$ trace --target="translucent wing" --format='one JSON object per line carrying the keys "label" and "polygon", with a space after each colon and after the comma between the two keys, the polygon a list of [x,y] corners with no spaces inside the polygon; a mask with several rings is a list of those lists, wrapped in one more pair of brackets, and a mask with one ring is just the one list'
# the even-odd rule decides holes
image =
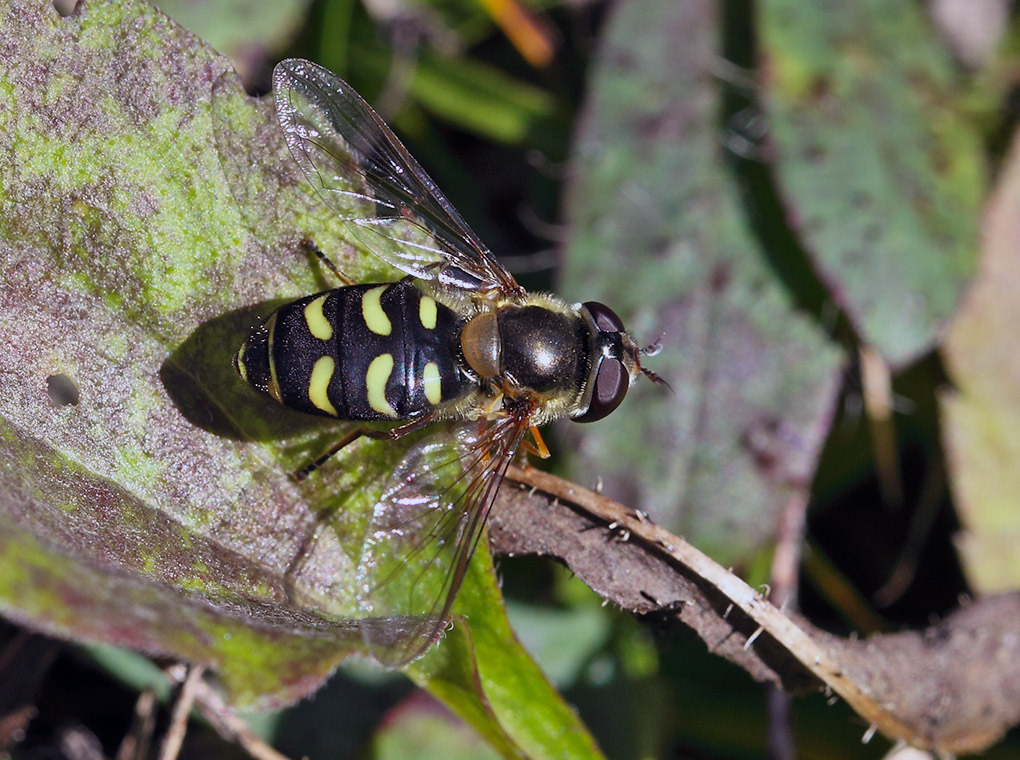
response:
{"label": "translucent wing", "polygon": [[[358,583],[364,594],[362,612],[369,624],[361,627],[369,652],[385,665],[398,666],[418,657],[440,636],[449,619],[452,606],[506,470],[529,428],[531,409],[497,419],[479,433],[478,423],[463,423],[452,429],[446,428],[412,446],[395,470],[371,518],[358,569]],[[450,434],[457,444],[451,447]]]}
{"label": "translucent wing", "polygon": [[303,59],[287,59],[276,66],[273,77],[276,111],[292,155],[326,204],[350,224],[355,235],[368,249],[393,266],[417,278],[436,281],[476,292],[498,292],[518,300],[525,294],[513,277],[495,258],[373,109],[345,82],[326,69]]}

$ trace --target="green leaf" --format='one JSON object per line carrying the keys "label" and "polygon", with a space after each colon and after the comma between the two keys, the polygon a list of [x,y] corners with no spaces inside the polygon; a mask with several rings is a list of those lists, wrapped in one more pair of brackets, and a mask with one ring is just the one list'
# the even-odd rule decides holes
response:
{"label": "green leaf", "polygon": [[[0,365],[6,381],[0,399],[3,554],[0,581],[4,614],[60,636],[113,643],[152,653],[167,653],[215,667],[237,703],[277,704],[299,698],[329,673],[357,641],[351,626],[283,603],[289,593],[285,572],[308,508],[269,454],[237,441],[242,433],[230,410],[245,403],[223,352],[252,318],[235,310],[266,297],[245,274],[244,227],[223,180],[211,120],[212,81],[228,74],[225,64],[153,10],[125,3],[97,3],[79,16],[60,18],[50,4],[11,3],[1,16],[4,28],[17,27],[19,50],[4,60],[35,63],[2,68],[4,146],[2,258],[4,276]],[[78,389],[78,405],[55,407],[47,397],[47,377],[62,375]],[[187,366],[174,363],[173,352],[199,342],[208,354]],[[206,430],[188,422],[187,414],[206,418]],[[182,395],[176,406],[167,394],[172,386]],[[212,400],[203,385],[224,390]],[[204,322],[201,342],[192,337]]]}
{"label": "green leaf", "polygon": [[864,341],[875,345],[892,365],[901,366],[931,348],[953,311],[974,268],[977,235],[976,220],[985,182],[980,135],[961,115],[950,56],[924,20],[922,8],[910,0],[827,3],[775,0],[761,4],[759,19],[764,75],[762,95],[775,147],[775,168],[791,220],[837,304],[844,308]]}
{"label": "green leaf", "polygon": [[[547,129],[557,115],[558,104],[548,92],[508,75],[489,65],[466,58],[450,58],[425,50],[416,62],[407,84],[408,94],[426,109],[446,122],[490,140],[510,144],[520,144],[536,135],[543,128]],[[355,45],[359,67],[385,72],[391,64],[382,51],[362,43]]]}
{"label": "green leaf", "polygon": [[[488,738],[493,746],[499,747],[498,736],[489,736],[479,720],[473,720],[469,711],[491,709],[499,717],[500,725],[514,740],[524,756],[536,758],[549,757],[598,758],[602,755],[574,710],[558,697],[538,667],[518,641],[508,622],[489,555],[479,551],[472,564],[471,573],[484,573],[486,583],[468,577],[457,599],[453,629],[441,647],[406,668],[409,676],[417,683],[448,704],[464,706],[457,712]],[[477,697],[477,682],[485,695],[481,702]]]}
{"label": "green leaf", "polygon": [[508,610],[514,621],[515,629],[553,682],[561,687],[575,683],[594,654],[604,648],[610,636],[610,618],[602,607],[595,605],[579,605],[568,609],[550,608],[521,604],[508,604]]}
{"label": "green leaf", "polygon": [[[230,360],[247,333],[278,303],[334,286],[299,244],[309,234],[348,274],[365,281],[394,279],[394,271],[345,242],[341,222],[322,207],[291,161],[268,103],[250,100],[223,59],[148,5],[130,0],[88,3],[76,16],[61,18],[49,3],[19,0],[0,10],[0,30],[18,29],[8,40],[0,70],[0,296],[0,575],[0,612],[18,622],[76,641],[108,643],[209,665],[236,705],[264,708],[289,704],[314,691],[347,655],[365,652],[366,606],[356,570],[373,507],[405,448],[376,441],[358,442],[305,482],[288,476],[335,441],[343,429],[258,399],[235,374]],[[585,730],[527,657],[508,628],[487,551],[479,550],[467,575],[450,638],[407,671],[473,725],[503,756],[599,756]],[[527,717],[531,708],[549,717],[542,722]]]}
{"label": "green leaf", "polygon": [[160,0],[154,4],[188,30],[200,35],[207,42],[236,61],[252,56],[253,51],[278,51],[290,41],[304,22],[310,0],[218,0],[214,2],[203,2],[199,0]]}
{"label": "green leaf", "polygon": [[500,757],[477,739],[479,738],[434,705],[422,701],[405,706],[397,711],[374,738],[372,746],[372,757],[378,760],[405,760],[410,757],[419,760],[489,760]]}
{"label": "green leaf", "polygon": [[572,228],[562,287],[566,294],[610,303],[638,339],[649,343],[662,334],[662,353],[644,361],[671,384],[674,393],[648,383],[637,384],[611,419],[569,432],[578,454],[571,462],[576,481],[591,484],[601,478],[608,493],[650,513],[724,564],[741,561],[770,539],[778,512],[810,482],[837,395],[842,356],[817,323],[801,310],[752,234],[718,131],[722,83],[709,74],[721,56],[714,41],[721,37],[717,4],[638,0],[620,5],[608,23],[593,77],[592,93],[576,145],[567,210]]}
{"label": "green leaf", "polygon": [[942,352],[955,389],[943,391],[939,401],[945,422],[944,435],[953,491],[963,529],[956,541],[971,587],[984,595],[1020,587],[1020,512],[1017,508],[1020,499],[1020,399],[1020,355],[1016,350],[1016,326],[1020,321],[1020,304],[1015,287],[1020,280],[1020,216],[1020,141],[1016,141],[1001,170],[999,182],[985,215],[981,271],[947,336]]}
{"label": "green leaf", "polygon": [[512,144],[520,144],[531,133],[554,116],[556,104],[549,93],[505,74],[492,67],[466,59],[450,59],[434,54],[425,54],[422,61],[416,66],[410,86],[412,94],[429,110],[451,123],[489,139]]}

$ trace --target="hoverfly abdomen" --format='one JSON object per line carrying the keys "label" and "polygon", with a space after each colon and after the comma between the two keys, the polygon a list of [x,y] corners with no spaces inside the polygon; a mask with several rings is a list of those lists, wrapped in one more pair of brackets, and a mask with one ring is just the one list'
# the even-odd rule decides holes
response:
{"label": "hoverfly abdomen", "polygon": [[306,412],[349,420],[403,420],[429,412],[432,408],[457,399],[474,388],[458,371],[457,350],[461,320],[451,311],[406,282],[345,287],[303,298],[280,307],[244,344],[236,359],[238,370],[251,385],[287,407]]}

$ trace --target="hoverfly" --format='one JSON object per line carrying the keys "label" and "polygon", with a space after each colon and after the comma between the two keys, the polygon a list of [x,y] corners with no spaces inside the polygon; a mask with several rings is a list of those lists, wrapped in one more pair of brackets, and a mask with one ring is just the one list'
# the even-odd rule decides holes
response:
{"label": "hoverfly", "polygon": [[[276,67],[273,77],[276,111],[292,156],[326,205],[345,219],[352,234],[381,259],[408,275],[396,283],[354,284],[322,257],[346,285],[280,306],[246,340],[235,357],[235,367],[250,385],[286,407],[345,421],[395,423],[387,429],[356,427],[304,473],[359,437],[395,439],[433,425],[435,430],[415,441],[396,468],[367,528],[358,573],[359,593],[364,593],[365,632],[371,653],[388,664],[402,664],[422,654],[441,634],[505,471],[521,446],[548,456],[536,427],[563,416],[582,423],[600,419],[617,408],[638,373],[662,383],[639,359],[654,350],[638,348],[615,313],[600,303],[571,304],[552,295],[527,293],[481,241],[373,109],[344,80],[305,59],[287,59]],[[398,605],[374,602],[376,588],[398,585],[402,551],[431,552],[425,570],[405,582]],[[455,433],[463,455],[452,462],[438,439]]]}

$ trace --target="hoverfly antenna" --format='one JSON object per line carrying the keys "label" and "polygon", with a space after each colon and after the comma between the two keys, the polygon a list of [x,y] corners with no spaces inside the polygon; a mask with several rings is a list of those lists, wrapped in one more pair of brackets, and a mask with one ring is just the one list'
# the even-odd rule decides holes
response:
{"label": "hoverfly antenna", "polygon": [[650,380],[654,383],[660,385],[665,386],[675,396],[675,392],[670,385],[664,378],[653,371],[641,366],[639,366],[640,371]]}
{"label": "hoverfly antenna", "polygon": [[644,356],[653,357],[659,354],[662,350],[665,333],[662,333],[653,343],[639,350],[639,355]]}
{"label": "hoverfly antenna", "polygon": [[639,371],[656,384],[665,386],[675,395],[674,391],[667,381],[655,372],[642,366],[642,357],[657,355],[662,349],[663,333],[657,340],[647,347],[639,348],[626,333],[622,333],[624,339],[624,343],[630,358],[632,372],[631,378],[637,377],[635,372]]}
{"label": "hoverfly antenna", "polygon": [[675,395],[675,392],[669,384],[663,377],[651,370],[643,366],[640,361],[642,357],[653,357],[660,353],[663,347],[663,340],[665,332],[651,344],[643,348],[637,350],[634,357],[638,368],[649,380],[658,385],[663,385]]}

